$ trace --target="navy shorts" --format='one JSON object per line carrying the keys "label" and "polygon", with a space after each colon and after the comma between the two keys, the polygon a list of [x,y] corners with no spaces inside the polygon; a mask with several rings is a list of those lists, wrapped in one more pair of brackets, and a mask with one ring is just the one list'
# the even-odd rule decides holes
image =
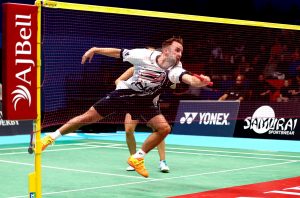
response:
{"label": "navy shorts", "polygon": [[110,92],[107,96],[102,98],[97,102],[93,106],[96,110],[101,116],[106,117],[115,114],[119,114],[117,115],[123,114],[125,118],[126,113],[131,113],[132,119],[137,120],[144,121],[148,121],[155,116],[160,114],[159,105],[154,107],[153,100],[156,95],[144,96],[136,96],[137,92],[129,89],[120,89],[122,90],[117,90]]}

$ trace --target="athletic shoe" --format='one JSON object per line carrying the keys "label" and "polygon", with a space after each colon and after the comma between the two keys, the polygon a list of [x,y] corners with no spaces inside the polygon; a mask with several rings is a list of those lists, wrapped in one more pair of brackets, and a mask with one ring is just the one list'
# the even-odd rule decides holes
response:
{"label": "athletic shoe", "polygon": [[159,168],[161,172],[166,173],[168,173],[170,169],[169,168],[167,165],[166,160],[161,160],[159,164]]}
{"label": "athletic shoe", "polygon": [[128,162],[129,165],[135,169],[135,171],[144,177],[148,177],[149,176],[148,172],[145,167],[144,164],[144,159],[142,158],[134,158],[133,155],[129,157],[127,162]]}
{"label": "athletic shoe", "polygon": [[46,136],[45,137],[41,139],[42,147],[42,151],[44,151],[47,147],[48,145],[53,144],[54,140],[53,138],[48,135]]}
{"label": "athletic shoe", "polygon": [[135,171],[135,169],[133,167],[129,166],[126,168],[126,171]]}

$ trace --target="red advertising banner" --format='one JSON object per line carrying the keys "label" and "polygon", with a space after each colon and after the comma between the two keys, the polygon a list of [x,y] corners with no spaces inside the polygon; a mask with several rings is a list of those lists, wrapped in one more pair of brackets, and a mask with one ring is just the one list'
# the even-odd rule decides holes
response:
{"label": "red advertising banner", "polygon": [[3,64],[3,117],[8,120],[28,120],[35,119],[37,116],[37,68],[37,13],[38,11],[37,6],[20,4],[6,3],[3,6]]}
{"label": "red advertising banner", "polygon": [[203,197],[208,198],[295,198],[300,196],[300,177],[294,177],[290,178],[265,182],[246,185],[241,186],[237,186],[202,192],[191,194],[182,195],[173,197],[171,198],[199,198]]}

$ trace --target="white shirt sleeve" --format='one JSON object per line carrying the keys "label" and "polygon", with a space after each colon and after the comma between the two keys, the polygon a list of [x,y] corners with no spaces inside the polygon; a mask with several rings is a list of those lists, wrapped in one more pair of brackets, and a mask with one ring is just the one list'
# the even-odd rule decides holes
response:
{"label": "white shirt sleeve", "polygon": [[173,67],[169,72],[168,76],[169,80],[173,83],[180,83],[180,77],[182,73],[186,72],[186,70],[182,68],[182,65],[180,65]]}
{"label": "white shirt sleeve", "polygon": [[122,52],[123,62],[128,62],[134,65],[137,64],[141,64],[144,60],[148,58],[148,60],[151,53],[152,52],[146,49],[131,49],[133,50],[124,49]]}

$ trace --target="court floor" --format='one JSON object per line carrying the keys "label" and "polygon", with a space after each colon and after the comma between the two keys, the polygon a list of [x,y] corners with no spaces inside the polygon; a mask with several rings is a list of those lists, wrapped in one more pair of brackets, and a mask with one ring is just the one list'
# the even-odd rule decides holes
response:
{"label": "court floor", "polygon": [[[254,141],[243,139],[231,142],[231,146],[227,143],[234,140],[231,138],[193,137],[170,135],[167,140],[167,162],[171,169],[170,173],[160,173],[158,167],[158,157],[157,150],[153,150],[146,157],[146,166],[150,174],[149,178],[143,178],[135,172],[125,172],[127,166],[126,161],[129,155],[126,145],[124,133],[114,133],[112,134],[85,134],[66,136],[45,151],[42,157],[42,175],[43,197],[76,198],[87,197],[91,198],[96,197],[169,197],[229,187],[294,177],[300,176],[300,154],[298,150],[300,142],[292,141],[268,141],[258,140]],[[0,198],[28,197],[28,173],[33,171],[34,156],[27,153],[27,143],[18,142],[5,144],[0,142]],[[137,133],[136,136],[139,147],[148,133]]]}

